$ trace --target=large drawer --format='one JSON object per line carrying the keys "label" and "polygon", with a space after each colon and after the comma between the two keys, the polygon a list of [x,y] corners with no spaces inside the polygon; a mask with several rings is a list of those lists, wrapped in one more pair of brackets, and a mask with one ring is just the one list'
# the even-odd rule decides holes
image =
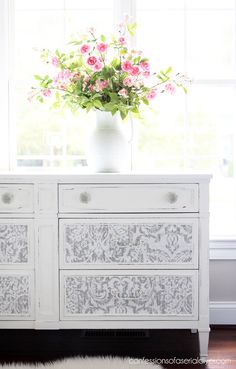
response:
{"label": "large drawer", "polygon": [[146,185],[134,185],[130,184],[124,185],[77,185],[72,184],[70,185],[59,185],[59,211],[62,213],[71,213],[116,212],[148,212],[198,212],[198,184],[168,184]]}
{"label": "large drawer", "polygon": [[0,271],[0,320],[34,320],[34,271],[21,271],[7,270],[5,271]]}
{"label": "large drawer", "polygon": [[0,219],[0,268],[25,268],[34,267],[33,259],[34,249],[33,226],[33,219]]}
{"label": "large drawer", "polygon": [[156,267],[165,269],[187,268],[191,269],[198,268],[198,219],[189,218],[155,217],[138,218],[132,217],[107,219],[101,216],[95,218],[70,219],[60,219],[60,229],[59,233],[60,245],[60,267],[66,269],[71,268],[115,268],[118,266],[133,268],[151,268]]}
{"label": "large drawer", "polygon": [[17,185],[19,184],[5,184],[0,186],[0,212],[3,213],[33,213],[33,204],[34,200],[33,195],[33,185],[27,184]]}
{"label": "large drawer", "polygon": [[167,320],[176,320],[180,319],[189,320],[196,320],[198,316],[197,279],[197,271],[121,271],[112,270],[108,271],[61,271],[61,320],[76,319],[119,319],[125,320],[125,318],[132,320],[144,319]]}

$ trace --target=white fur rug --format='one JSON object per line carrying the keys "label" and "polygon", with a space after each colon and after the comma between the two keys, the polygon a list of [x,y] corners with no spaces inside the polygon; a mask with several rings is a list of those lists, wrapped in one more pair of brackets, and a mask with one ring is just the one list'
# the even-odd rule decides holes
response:
{"label": "white fur rug", "polygon": [[74,358],[66,359],[48,363],[44,364],[37,364],[36,366],[32,364],[16,364],[6,365],[0,366],[0,368],[9,369],[62,369],[161,369],[162,367],[158,365],[153,364],[147,360],[138,359],[130,358],[125,358],[101,357],[94,357],[82,358],[76,357]]}

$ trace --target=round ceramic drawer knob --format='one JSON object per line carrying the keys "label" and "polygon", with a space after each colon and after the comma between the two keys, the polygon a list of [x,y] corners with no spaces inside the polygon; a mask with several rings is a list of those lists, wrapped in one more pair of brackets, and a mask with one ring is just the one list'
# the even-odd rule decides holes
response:
{"label": "round ceramic drawer knob", "polygon": [[80,199],[81,203],[87,204],[91,199],[91,197],[89,193],[87,192],[82,192],[80,195]]}
{"label": "round ceramic drawer knob", "polygon": [[167,196],[168,202],[172,204],[176,202],[177,202],[178,198],[178,195],[176,193],[172,192],[168,192]]}
{"label": "round ceramic drawer knob", "polygon": [[14,197],[12,193],[4,193],[2,196],[2,201],[4,204],[8,204],[12,203]]}

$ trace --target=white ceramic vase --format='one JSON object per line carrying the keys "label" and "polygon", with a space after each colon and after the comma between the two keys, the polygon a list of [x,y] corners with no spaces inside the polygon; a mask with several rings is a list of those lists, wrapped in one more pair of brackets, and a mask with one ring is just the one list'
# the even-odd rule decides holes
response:
{"label": "white ceramic vase", "polygon": [[107,112],[96,110],[96,126],[90,137],[88,144],[87,156],[89,169],[98,173],[115,173],[127,171],[129,166],[129,144],[122,131],[119,122],[119,117],[118,113],[113,116],[110,112]]}

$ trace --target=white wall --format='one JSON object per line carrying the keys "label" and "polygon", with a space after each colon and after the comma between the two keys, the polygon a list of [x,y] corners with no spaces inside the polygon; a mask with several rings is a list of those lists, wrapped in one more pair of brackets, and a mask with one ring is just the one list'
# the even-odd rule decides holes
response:
{"label": "white wall", "polygon": [[211,324],[236,324],[236,260],[211,260],[210,263],[210,320]]}

